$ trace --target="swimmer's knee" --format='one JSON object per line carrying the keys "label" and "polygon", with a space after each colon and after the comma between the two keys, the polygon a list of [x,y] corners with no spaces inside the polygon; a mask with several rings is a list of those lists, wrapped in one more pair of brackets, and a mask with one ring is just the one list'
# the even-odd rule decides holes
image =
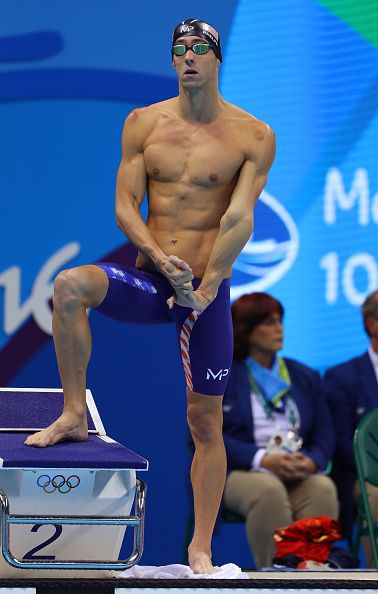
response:
{"label": "swimmer's knee", "polygon": [[219,439],[222,435],[222,420],[219,414],[215,411],[204,410],[204,408],[197,404],[188,403],[187,416],[188,423],[193,439],[195,443],[210,443]]}
{"label": "swimmer's knee", "polygon": [[76,269],[68,269],[59,273],[54,282],[54,296],[53,298],[54,308],[63,307],[82,303],[83,293],[81,286],[81,281],[78,273]]}
{"label": "swimmer's knee", "polygon": [[69,309],[76,306],[95,307],[100,303],[106,294],[108,281],[105,273],[100,268],[92,266],[84,266],[65,270],[59,273],[54,282],[54,296],[53,298],[54,308],[65,308]]}

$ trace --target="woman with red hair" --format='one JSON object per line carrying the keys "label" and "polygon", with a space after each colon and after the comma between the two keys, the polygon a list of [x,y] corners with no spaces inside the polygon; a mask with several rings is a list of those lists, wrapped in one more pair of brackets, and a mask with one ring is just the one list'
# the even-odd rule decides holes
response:
{"label": "woman with red hair", "polygon": [[239,298],[232,306],[234,333],[234,360],[223,404],[224,422],[223,430],[228,462],[228,473],[224,495],[224,506],[246,518],[247,537],[258,569],[272,564],[275,549],[272,536],[276,528],[285,526],[300,518],[324,515],[337,519],[338,509],[336,490],[332,481],[324,472],[334,450],[334,432],[326,401],[322,392],[319,373],[301,363],[277,355],[283,345],[283,323],[284,309],[280,302],[267,293],[253,293]]}

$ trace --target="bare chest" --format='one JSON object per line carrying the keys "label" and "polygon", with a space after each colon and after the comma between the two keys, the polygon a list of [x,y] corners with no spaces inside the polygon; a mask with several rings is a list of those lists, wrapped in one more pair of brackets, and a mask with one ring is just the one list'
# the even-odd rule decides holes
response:
{"label": "bare chest", "polygon": [[174,124],[158,125],[146,143],[144,150],[144,157],[147,174],[150,179],[162,182],[182,183],[204,187],[214,187],[231,183],[238,172],[244,160],[244,155],[237,141],[229,130],[214,127],[210,129],[197,127],[193,128]]}

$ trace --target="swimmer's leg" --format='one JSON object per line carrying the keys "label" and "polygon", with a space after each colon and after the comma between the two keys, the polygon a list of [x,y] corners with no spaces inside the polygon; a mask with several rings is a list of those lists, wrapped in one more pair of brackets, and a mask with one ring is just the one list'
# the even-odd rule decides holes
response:
{"label": "swimmer's leg", "polygon": [[87,439],[86,398],[86,372],[91,352],[92,341],[90,329],[85,309],[96,307],[101,304],[107,293],[109,282],[107,275],[101,268],[93,265],[86,265],[61,272],[57,277],[54,284],[53,330],[54,342],[64,394],[64,409],[62,415],[51,425],[42,431],[29,436],[25,443],[32,446],[45,447],[62,440],[67,440],[81,441]]}
{"label": "swimmer's leg", "polygon": [[193,491],[195,524],[193,538],[189,546],[188,553],[190,567],[194,573],[213,573],[217,570],[212,566],[211,555],[211,541],[225,483],[226,473],[226,456],[222,433],[222,396],[209,396],[188,390],[188,422],[194,443],[195,449],[191,470],[191,479]]}
{"label": "swimmer's leg", "polygon": [[233,336],[229,294],[229,280],[225,279],[220,285],[216,299],[200,314],[175,307],[177,335],[187,385],[188,403],[188,422],[195,446],[195,451],[191,472],[194,500],[195,529],[192,541],[189,547],[189,563],[195,573],[211,573],[215,571],[211,561],[211,540],[225,482],[226,472],[226,456],[222,433],[222,397],[226,388],[233,352]]}

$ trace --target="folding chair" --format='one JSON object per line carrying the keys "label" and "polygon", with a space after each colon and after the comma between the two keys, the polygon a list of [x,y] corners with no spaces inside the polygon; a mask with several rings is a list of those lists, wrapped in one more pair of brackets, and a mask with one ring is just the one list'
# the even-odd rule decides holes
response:
{"label": "folding chair", "polygon": [[363,417],[358,426],[355,432],[354,439],[354,454],[356,463],[357,473],[361,493],[357,513],[357,530],[355,539],[352,548],[353,553],[357,558],[362,534],[369,536],[375,566],[378,570],[378,549],[377,545],[378,529],[378,519],[373,518],[367,490],[366,482],[378,488],[378,407]]}

